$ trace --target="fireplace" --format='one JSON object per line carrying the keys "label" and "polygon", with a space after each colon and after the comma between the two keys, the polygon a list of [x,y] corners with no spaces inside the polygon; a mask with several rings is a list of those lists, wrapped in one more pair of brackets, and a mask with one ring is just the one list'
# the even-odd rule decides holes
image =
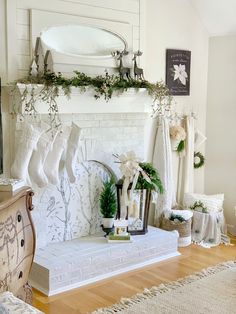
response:
{"label": "fireplace", "polygon": [[[101,98],[96,100],[91,89],[88,88],[85,92],[81,92],[78,88],[73,88],[70,99],[64,96],[63,92],[59,92],[59,96],[57,100],[61,121],[63,125],[71,125],[72,122],[78,125],[81,129],[80,143],[77,167],[77,179],[76,184],[68,184],[68,180],[66,172],[64,168],[64,160],[60,163],[61,173],[61,180],[59,186],[48,185],[47,187],[41,189],[33,184],[35,195],[34,201],[35,205],[35,210],[33,214],[37,235],[37,248],[41,248],[52,242],[60,242],[95,233],[97,227],[89,227],[89,220],[93,215],[86,216],[82,211],[82,203],[91,212],[91,206],[82,200],[78,191],[78,186],[83,182],[83,196],[86,189],[91,192],[91,185],[94,190],[90,195],[94,200],[96,190],[93,185],[97,185],[101,188],[102,181],[112,170],[118,179],[120,176],[118,165],[114,161],[113,154],[121,154],[131,150],[135,151],[136,155],[143,159],[145,154],[144,147],[145,127],[147,123],[152,104],[152,99],[145,89],[130,89],[121,95],[114,95],[108,102]],[[29,98],[32,88],[36,94],[44,87],[41,85],[33,85],[17,84],[18,89],[14,96],[14,100],[10,98],[9,102],[13,107],[9,106],[8,110],[12,113],[17,106],[18,111],[24,113],[25,109],[21,101],[22,94],[27,87]],[[35,105],[37,112],[36,120],[48,121],[48,107],[46,103],[38,100]],[[78,218],[87,220],[86,227],[79,227],[78,222],[74,224],[73,228],[66,227],[66,232],[62,226],[68,225],[68,214],[72,220]],[[14,156],[14,143],[13,136],[12,136],[8,161],[12,164]],[[18,117],[11,120],[11,134],[13,134],[18,121]],[[34,118],[25,115],[25,119],[30,121]],[[95,173],[96,177],[92,178],[91,173]],[[13,96],[9,92],[8,97]],[[79,216],[76,214],[80,212]]]}
{"label": "fireplace", "polygon": [[[70,184],[64,165],[63,159],[60,164],[60,182],[57,186],[49,185],[42,189],[32,186],[35,192],[33,218],[36,229],[37,239],[36,253],[30,278],[33,286],[48,295],[58,293],[126,271],[178,255],[177,246],[177,240],[178,236],[174,233],[170,233],[151,227],[148,234],[135,236],[133,243],[119,245],[115,244],[108,244],[101,230],[101,219],[98,200],[103,183],[113,172],[119,179],[120,175],[118,166],[114,161],[113,154],[121,154],[131,150],[135,151],[136,155],[143,159],[145,155],[145,129],[151,109],[152,101],[145,90],[136,91],[132,90],[119,96],[115,96],[108,102],[102,99],[96,100],[88,89],[83,95],[77,90],[73,90],[71,99],[67,100],[62,94],[58,98],[58,103],[61,121],[64,125],[76,124],[82,129],[81,134],[78,158],[75,171],[76,175],[76,183]],[[39,118],[46,121],[48,117],[46,103],[35,103]],[[19,85],[19,92],[23,91],[25,86]]]}

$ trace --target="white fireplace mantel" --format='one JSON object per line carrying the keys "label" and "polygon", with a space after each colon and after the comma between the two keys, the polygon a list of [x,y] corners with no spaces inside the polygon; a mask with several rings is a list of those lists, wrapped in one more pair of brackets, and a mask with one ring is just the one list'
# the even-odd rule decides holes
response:
{"label": "white fireplace mantel", "polygon": [[[58,105],[59,113],[63,114],[80,113],[142,113],[146,113],[151,112],[152,105],[153,101],[151,97],[148,93],[146,89],[142,88],[137,90],[138,89],[131,88],[121,94],[115,92],[110,100],[106,101],[102,95],[101,98],[97,99],[96,100],[94,96],[95,92],[93,88],[86,88],[85,93],[78,88],[72,86],[71,91],[70,99],[65,95],[61,89],[59,93],[59,97],[56,99]],[[34,87],[35,93],[39,93],[42,89],[44,85],[22,84],[17,84],[21,96],[26,87],[27,87],[29,97],[31,92]],[[45,102],[37,101],[35,105],[36,110],[40,114],[48,114],[48,106]],[[24,113],[24,103],[18,109],[20,113]]]}

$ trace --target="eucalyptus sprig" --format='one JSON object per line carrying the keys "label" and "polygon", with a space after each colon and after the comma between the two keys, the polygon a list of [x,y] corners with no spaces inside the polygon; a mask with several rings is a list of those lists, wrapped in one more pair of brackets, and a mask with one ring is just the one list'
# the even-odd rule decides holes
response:
{"label": "eucalyptus sprig", "polygon": [[154,84],[150,83],[149,84],[147,89],[150,95],[153,99],[153,113],[154,115],[157,111],[158,114],[163,114],[166,112],[170,112],[171,106],[173,100],[173,96],[171,94],[169,89],[163,81],[160,81]]}

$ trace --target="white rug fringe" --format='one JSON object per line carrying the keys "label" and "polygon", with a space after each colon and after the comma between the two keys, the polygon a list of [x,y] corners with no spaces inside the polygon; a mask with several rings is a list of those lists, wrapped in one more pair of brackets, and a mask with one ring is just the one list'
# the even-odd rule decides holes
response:
{"label": "white rug fringe", "polygon": [[141,302],[142,300],[149,299],[163,293],[173,290],[177,289],[185,285],[217,273],[222,271],[226,269],[236,267],[236,261],[228,261],[209,268],[204,269],[201,271],[180,279],[176,281],[158,285],[160,286],[155,286],[149,289],[146,288],[142,293],[139,293],[134,296],[130,298],[122,298],[120,302],[110,307],[104,308],[99,309],[91,313],[94,314],[114,314],[126,309],[137,303]]}

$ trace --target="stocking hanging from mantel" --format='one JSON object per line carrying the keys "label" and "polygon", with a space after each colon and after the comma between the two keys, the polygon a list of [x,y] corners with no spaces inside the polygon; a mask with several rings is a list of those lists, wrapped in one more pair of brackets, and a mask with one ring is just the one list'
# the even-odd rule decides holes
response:
{"label": "stocking hanging from mantel", "polygon": [[164,193],[159,195],[155,203],[154,224],[159,227],[159,222],[161,214],[166,211],[170,211],[172,207],[176,204],[176,195],[174,184],[172,164],[172,153],[170,140],[169,129],[169,123],[167,118],[163,117],[153,117],[150,124],[147,137],[148,141],[148,144],[146,148],[146,158],[148,162],[152,162],[154,167],[158,169],[159,175],[164,187]]}
{"label": "stocking hanging from mantel", "polygon": [[47,125],[43,122],[31,123],[23,122],[18,123],[16,131],[17,141],[15,156],[11,169],[11,176],[14,178],[22,179],[26,181],[29,179],[28,174],[28,168],[31,157],[34,150],[36,150],[37,144],[41,134],[45,132]]}
{"label": "stocking hanging from mantel", "polygon": [[55,185],[59,184],[59,166],[61,158],[63,153],[66,149],[71,130],[71,126],[63,126],[61,130],[58,133],[54,141],[52,150],[50,151],[49,152],[46,158],[44,166],[44,171],[47,177],[49,183]]}
{"label": "stocking hanging from mantel", "polygon": [[[45,131],[40,137],[38,141],[36,150],[34,151],[30,160],[29,167],[29,171],[30,181],[37,184],[37,186],[41,188],[45,186],[49,183],[46,175],[44,171],[44,164],[48,154],[52,149],[54,141],[57,135],[57,131],[52,137],[52,135],[50,131]],[[50,129],[49,125],[47,129]]]}
{"label": "stocking hanging from mantel", "polygon": [[70,136],[68,142],[66,156],[66,168],[69,179],[71,183],[74,183],[76,178],[75,177],[74,171],[75,165],[77,158],[79,148],[79,144],[81,129],[74,123],[72,123],[71,131]]}

